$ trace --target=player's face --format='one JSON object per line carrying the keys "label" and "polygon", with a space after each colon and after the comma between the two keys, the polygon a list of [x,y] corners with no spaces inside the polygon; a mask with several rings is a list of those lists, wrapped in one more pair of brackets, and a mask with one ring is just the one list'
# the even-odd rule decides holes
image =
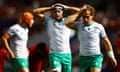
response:
{"label": "player's face", "polygon": [[31,29],[32,25],[33,27],[34,21],[32,18],[29,22],[29,24],[28,24]]}
{"label": "player's face", "polygon": [[31,28],[32,27],[34,23],[34,19],[32,18],[28,19],[26,19],[26,20],[25,24],[26,22],[27,27]]}
{"label": "player's face", "polygon": [[83,12],[82,17],[85,24],[88,24],[92,21],[93,17],[91,14],[91,11],[89,10],[85,10],[87,11]]}
{"label": "player's face", "polygon": [[61,10],[56,10],[58,11],[53,11],[53,16],[58,20],[62,18],[63,16],[63,11]]}

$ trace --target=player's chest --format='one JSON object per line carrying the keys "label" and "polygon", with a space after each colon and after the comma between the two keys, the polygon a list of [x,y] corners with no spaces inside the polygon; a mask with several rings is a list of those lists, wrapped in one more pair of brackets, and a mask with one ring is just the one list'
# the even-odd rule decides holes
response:
{"label": "player's chest", "polygon": [[21,30],[23,29],[19,30],[16,30],[15,38],[23,40],[21,39],[28,39],[28,31],[26,30]]}
{"label": "player's chest", "polygon": [[98,27],[92,26],[83,26],[79,29],[81,33],[89,35],[87,34],[99,34],[100,33],[100,29]]}

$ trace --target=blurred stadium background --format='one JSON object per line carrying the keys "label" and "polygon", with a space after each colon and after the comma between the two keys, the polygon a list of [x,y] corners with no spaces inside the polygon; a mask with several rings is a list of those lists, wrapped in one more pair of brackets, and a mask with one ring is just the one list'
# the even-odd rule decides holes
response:
{"label": "blurred stadium background", "polygon": [[[40,7],[49,6],[55,3],[59,3],[58,2],[68,5],[73,6],[80,7],[82,4],[87,3],[93,6],[96,10],[95,21],[97,21],[102,24],[105,28],[107,32],[108,36],[112,43],[114,49],[115,51],[115,43],[116,39],[118,36],[118,34],[117,34],[120,29],[120,7],[119,9],[120,0],[0,0],[0,37],[6,31],[8,27],[16,23],[17,23],[18,19],[22,12],[27,10],[29,11],[36,8]],[[32,45],[32,44],[36,44],[40,42],[46,42],[44,43],[48,44],[48,39],[47,34],[45,28],[37,18],[34,19],[36,20],[34,25],[30,30],[30,37],[28,43],[28,47]],[[79,72],[78,53],[79,52],[78,47],[78,42],[76,33],[74,32],[77,32],[72,30],[71,33],[71,41],[70,39],[72,53],[73,57],[73,72]],[[103,68],[102,72],[113,72],[112,69],[106,59],[103,64]],[[11,66],[6,61],[4,66],[5,70],[5,72],[12,72]],[[66,16],[72,14],[69,12],[70,14],[69,14],[65,12],[64,15]],[[50,14],[48,13],[47,13],[48,15]],[[103,47],[102,44],[101,46]],[[103,52],[104,54],[104,49]]]}

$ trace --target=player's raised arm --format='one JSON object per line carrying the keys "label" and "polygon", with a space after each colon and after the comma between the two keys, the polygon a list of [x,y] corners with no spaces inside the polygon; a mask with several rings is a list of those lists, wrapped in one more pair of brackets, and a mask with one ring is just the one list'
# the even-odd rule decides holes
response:
{"label": "player's raised arm", "polygon": [[69,19],[67,19],[65,24],[70,28],[74,29],[75,27],[75,26],[74,22],[80,18],[81,16],[82,11],[87,8],[87,5],[82,6],[84,7],[79,8],[79,11],[78,11],[72,15],[67,18]]}
{"label": "player's raised arm", "polygon": [[75,24],[74,23],[80,14],[79,12],[78,12],[74,14],[70,16],[69,16],[65,23],[69,28],[74,29],[75,28]]}
{"label": "player's raised arm", "polygon": [[37,14],[42,13],[46,11],[53,9],[52,8],[50,5],[49,7],[45,7],[37,8],[33,10],[33,13]]}
{"label": "player's raised arm", "polygon": [[50,7],[45,7],[37,8],[32,11],[34,15],[38,16],[41,20],[43,20],[45,16],[43,13],[52,9],[52,6],[48,6]]}
{"label": "player's raised arm", "polygon": [[80,8],[72,6],[65,5],[60,3],[57,3],[53,5],[56,6],[57,5],[62,7],[66,10],[69,10],[75,12],[79,12],[80,10]]}

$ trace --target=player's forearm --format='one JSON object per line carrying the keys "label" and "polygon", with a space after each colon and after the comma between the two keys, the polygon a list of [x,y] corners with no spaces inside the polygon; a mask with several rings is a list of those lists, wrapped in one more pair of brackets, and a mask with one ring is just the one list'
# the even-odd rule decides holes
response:
{"label": "player's forearm", "polygon": [[111,43],[107,37],[105,37],[103,41],[107,51],[111,51],[112,50],[112,46]]}
{"label": "player's forearm", "polygon": [[56,5],[62,6],[65,10],[69,10],[77,12],[81,11],[80,10],[80,8],[71,6],[66,5],[59,3],[55,3],[57,4],[53,4],[52,7],[54,7]]}
{"label": "player's forearm", "polygon": [[41,7],[43,8],[38,8],[33,10],[33,13],[37,14],[40,13],[47,11],[52,9],[52,7]]}
{"label": "player's forearm", "polygon": [[9,54],[13,56],[14,54],[11,49],[6,38],[2,37],[3,42],[6,49]]}
{"label": "player's forearm", "polygon": [[[69,25],[74,23],[76,21],[80,19],[82,11],[88,7],[85,5],[84,6],[78,9],[79,8],[74,8],[73,6],[73,9],[77,11],[76,13],[68,17],[68,19],[66,21],[66,25],[69,26]],[[72,24],[72,26],[73,26],[73,25]]]}
{"label": "player's forearm", "polygon": [[73,28],[71,29],[75,28],[75,24],[74,24],[76,20],[77,20],[79,16],[79,12],[76,13],[68,17],[65,23],[68,27]]}
{"label": "player's forearm", "polygon": [[114,54],[111,43],[107,37],[104,39],[105,48],[106,46],[107,53],[110,58],[115,58]]}

